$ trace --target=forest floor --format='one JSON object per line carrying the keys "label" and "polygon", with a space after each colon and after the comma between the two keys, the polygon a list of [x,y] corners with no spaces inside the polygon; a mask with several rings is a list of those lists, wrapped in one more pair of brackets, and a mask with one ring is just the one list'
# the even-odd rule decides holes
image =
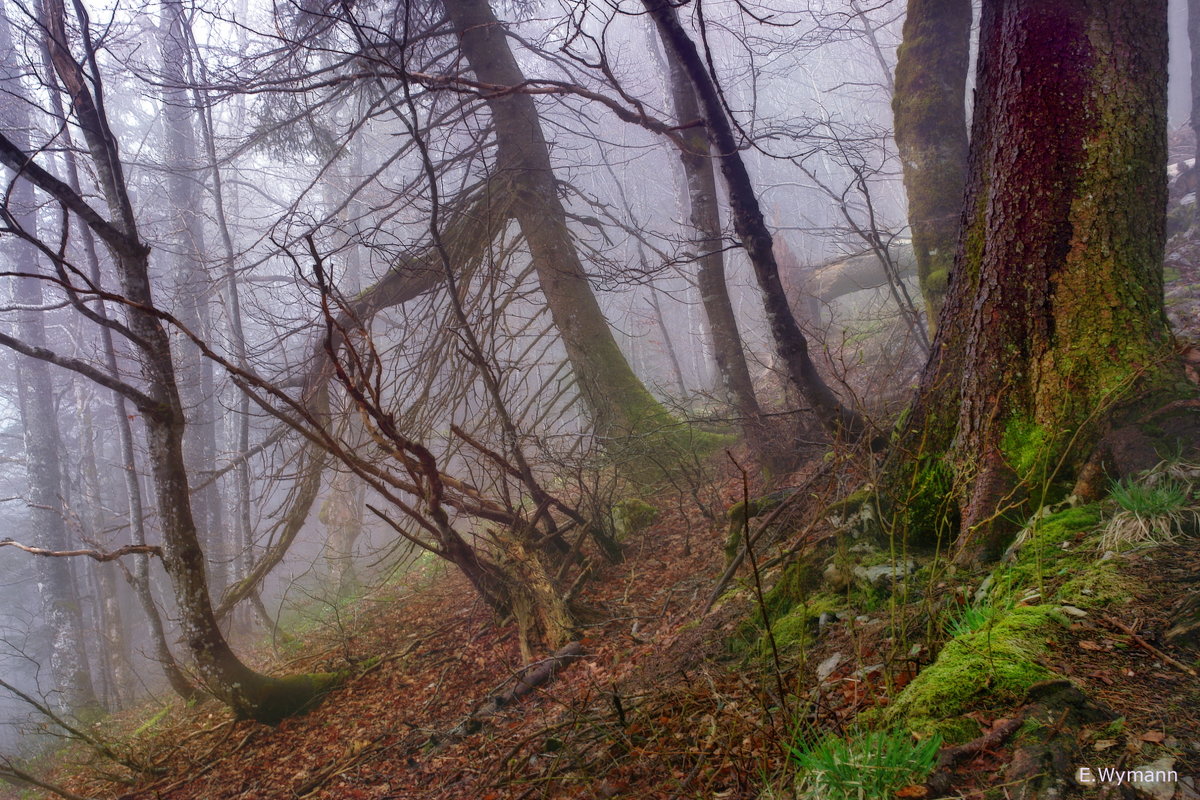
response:
{"label": "forest floor", "polygon": [[[852,582],[831,601],[830,575],[798,579],[797,563],[778,557],[796,548],[814,565],[851,563],[833,528],[777,520],[780,532],[708,615],[700,613],[724,566],[725,523],[680,507],[626,542],[626,560],[605,567],[585,590],[583,653],[533,695],[479,722],[470,736],[447,735],[491,697],[511,686],[521,670],[515,626],[498,621],[477,601],[461,576],[426,563],[400,581],[325,616],[324,624],[278,651],[261,650],[257,666],[278,673],[351,669],[353,676],[308,714],[272,727],[234,719],[216,703],[124,714],[104,727],[117,749],[152,769],[137,776],[76,745],[59,754],[51,782],[78,797],[132,800],[216,800],[222,798],[765,798],[858,796],[799,782],[794,756],[827,733],[852,739],[864,719],[877,726],[923,671],[939,669],[950,640],[980,636],[978,622],[962,627],[987,572],[960,574],[918,556],[911,577],[893,586]],[[1024,575],[996,616],[1043,608],[1041,595],[1060,603],[1069,584],[1081,602],[1027,645],[1034,670],[1073,682],[1102,713],[1034,721],[1037,685],[1026,694],[1011,692],[998,622],[996,662],[963,666],[974,687],[937,727],[948,744],[971,740],[974,747],[942,770],[946,797],[1002,797],[1033,744],[1055,741],[1073,767],[1169,765],[1181,779],[1144,797],[1200,798],[1200,681],[1193,675],[1198,653],[1172,650],[1157,639],[1177,606],[1200,590],[1200,539],[1117,554],[1079,590],[1078,562],[1055,559],[1085,549],[1095,536],[1095,525],[1061,533],[1037,554],[1036,581],[1019,556],[991,576],[993,582]],[[717,482],[722,510],[741,498],[741,479],[728,473]],[[933,797],[921,781],[869,796]],[[772,639],[763,635],[762,608],[774,621]],[[1085,796],[1133,797],[1128,786],[1105,795],[1090,790]],[[862,547],[858,562],[882,562]],[[907,560],[890,553],[885,565]]]}
{"label": "forest floor", "polygon": [[[249,655],[255,666],[268,672],[345,671],[350,677],[311,712],[273,727],[234,719],[218,704],[146,706],[111,717],[95,730],[141,772],[117,765],[82,744],[59,750],[43,773],[66,796],[131,800],[441,798],[676,798],[1089,797],[1200,800],[1200,652],[1167,643],[1161,635],[1200,592],[1200,537],[1184,536],[1160,546],[1106,553],[1096,544],[1113,505],[1057,510],[1000,564],[967,573],[921,553],[901,553],[853,539],[842,520],[826,520],[820,511],[867,480],[860,463],[836,463],[819,449],[800,470],[775,485],[805,487],[794,507],[776,519],[755,563],[746,564],[709,614],[703,610],[725,566],[726,508],[764,488],[750,485],[721,457],[705,488],[707,515],[689,498],[658,496],[659,519],[625,542],[626,559],[596,571],[579,598],[582,656],[565,660],[558,676],[518,703],[464,726],[489,699],[512,688],[523,672],[514,624],[494,619],[461,576],[429,561],[353,603],[327,609],[319,623],[278,647],[262,645]],[[883,790],[844,776],[841,786],[818,781],[804,771],[825,743],[860,743],[867,728],[941,740],[943,758],[930,781],[923,772]],[[1193,382],[1200,382],[1200,243],[1176,236],[1168,256],[1170,314],[1192,340],[1181,348]],[[1134,769],[1152,765],[1175,771],[1179,780],[1141,787],[1078,785],[1069,779],[1079,767]],[[0,798],[29,798],[39,792],[0,787]],[[870,759],[859,752],[853,772],[867,774]],[[1079,692],[1053,703],[1066,681]]]}

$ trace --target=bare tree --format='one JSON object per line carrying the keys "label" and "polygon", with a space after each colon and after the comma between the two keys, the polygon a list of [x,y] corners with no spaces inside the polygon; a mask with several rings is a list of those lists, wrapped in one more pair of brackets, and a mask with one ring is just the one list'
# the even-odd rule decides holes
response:
{"label": "bare tree", "polygon": [[[32,539],[38,546],[52,550],[68,549],[70,542],[64,515],[57,412],[52,401],[56,392],[48,363],[24,354],[17,358],[18,408],[23,426],[28,486],[26,496]],[[39,584],[44,619],[52,634],[50,653],[51,670],[64,709],[80,712],[97,703],[84,648],[83,621],[78,590],[67,561],[48,558],[38,563],[42,574]],[[32,348],[44,350],[47,342],[43,319],[44,300],[39,252],[28,240],[41,235],[33,185],[19,180],[5,196],[6,201],[0,213],[8,233],[5,250],[10,263],[17,320],[17,336]],[[0,115],[3,129],[13,137],[14,147],[29,149],[32,127],[6,7],[0,6]],[[20,165],[5,161],[13,173],[20,173]]]}
{"label": "bare tree", "polygon": [[[20,353],[70,369],[124,395],[139,410],[145,425],[147,452],[163,534],[162,560],[180,607],[185,641],[206,686],[240,715],[272,722],[311,704],[329,685],[331,676],[306,675],[283,679],[266,677],[246,667],[232,651],[218,627],[209,599],[204,556],[191,508],[188,474],[183,457],[182,441],[185,424],[165,322],[168,316],[157,308],[151,289],[148,266],[150,251],[140,237],[135,209],[124,176],[119,146],[104,114],[104,99],[92,33],[86,19],[76,19],[76,34],[85,54],[80,61],[70,50],[66,11],[58,0],[45,3],[41,19],[55,72],[72,99],[73,119],[86,143],[108,213],[100,213],[68,185],[37,164],[30,152],[0,135],[0,160],[19,174],[18,182],[34,184],[63,206],[105,244],[113,260],[120,284],[126,322],[109,319],[103,323],[122,333],[138,351],[142,387],[112,376],[85,362],[58,354],[40,345],[6,336],[2,343]],[[69,261],[32,235],[28,238],[62,270],[71,269]],[[97,286],[88,286],[90,292],[110,295]]]}

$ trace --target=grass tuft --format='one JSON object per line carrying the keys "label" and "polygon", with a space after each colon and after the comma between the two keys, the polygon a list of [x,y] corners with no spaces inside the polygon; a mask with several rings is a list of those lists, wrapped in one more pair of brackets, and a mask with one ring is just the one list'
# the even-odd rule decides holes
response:
{"label": "grass tuft", "polygon": [[1118,551],[1135,547],[1160,545],[1174,543],[1182,535],[1200,528],[1200,511],[1194,499],[1194,485],[1187,471],[1181,471],[1178,463],[1173,464],[1164,462],[1136,479],[1126,479],[1114,482],[1109,495],[1118,508],[1106,522],[1099,543],[1100,550]]}
{"label": "grass tuft", "polygon": [[942,741],[937,735],[918,741],[906,731],[895,729],[860,733],[848,739],[831,735],[807,746],[791,746],[791,756],[800,771],[798,797],[826,800],[859,800],[863,798],[890,798],[897,791],[907,786],[922,783],[933,769]]}

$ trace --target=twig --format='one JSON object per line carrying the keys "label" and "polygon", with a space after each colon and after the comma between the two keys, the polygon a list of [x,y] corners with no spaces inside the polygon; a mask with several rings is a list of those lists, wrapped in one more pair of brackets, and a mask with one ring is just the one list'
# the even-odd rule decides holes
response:
{"label": "twig", "polygon": [[1103,616],[1105,621],[1127,634],[1138,645],[1166,663],[1194,677],[1200,677],[1196,670],[1164,653],[1143,639],[1131,628],[1115,618],[1108,616]]}

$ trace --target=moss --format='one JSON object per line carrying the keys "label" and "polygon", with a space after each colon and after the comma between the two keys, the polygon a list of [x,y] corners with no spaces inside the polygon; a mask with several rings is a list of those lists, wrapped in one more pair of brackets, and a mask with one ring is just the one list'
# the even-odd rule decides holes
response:
{"label": "moss", "polygon": [[944,646],[935,662],[921,672],[884,712],[883,717],[888,724],[901,724],[918,734],[942,733],[949,741],[960,740],[962,722],[956,719],[976,707],[990,707],[1019,702],[1029,687],[1053,675],[1036,661],[1047,648],[1046,639],[1054,635],[1067,621],[1050,605],[1015,607],[988,627],[956,637]]}
{"label": "moss", "polygon": [[1045,429],[1029,419],[1021,417],[1013,417],[1008,420],[1001,438],[1001,451],[1011,469],[1023,480],[1032,483],[1040,483],[1045,474],[1051,449],[1051,438]]}
{"label": "moss", "polygon": [[920,460],[907,496],[900,505],[900,517],[897,521],[905,539],[911,543],[921,546],[935,546],[950,539],[958,529],[958,511],[952,495],[953,471],[940,456],[927,456]]}
{"label": "moss", "polygon": [[1094,529],[1101,521],[1101,509],[1097,503],[1068,509],[1042,517],[1035,515],[1028,528],[1028,537],[1015,551],[1013,561],[995,570],[993,598],[1025,588],[1043,588],[1047,579],[1066,575],[1072,570],[1078,570],[1090,566],[1092,553],[1083,554],[1083,548],[1063,548],[1064,544],[1076,538],[1078,533]]}
{"label": "moss", "polygon": [[[820,616],[825,613],[832,613],[845,604],[839,597],[823,594],[813,596],[795,605],[784,615],[773,622],[771,629],[778,649],[781,655],[794,653],[803,649],[809,644],[818,627]],[[769,639],[763,634],[758,641],[759,654],[765,657],[771,655]]]}
{"label": "moss", "polygon": [[762,640],[767,619],[771,621],[777,637],[779,636],[777,625],[779,621],[788,616],[797,608],[821,606],[815,616],[831,608],[825,606],[825,600],[812,596],[821,579],[819,572],[806,560],[795,561],[783,570],[774,584],[765,592],[762,605],[747,619],[743,621],[730,641],[730,647],[733,652],[743,652],[755,646]]}
{"label": "moss", "polygon": [[308,712],[316,706],[328,692],[340,685],[347,677],[346,672],[332,673],[305,673],[275,678],[267,678],[247,692],[234,703],[234,709],[239,718],[252,719],[267,724],[274,725],[289,717]]}
{"label": "moss", "polygon": [[1133,596],[1133,586],[1121,573],[1115,560],[1097,562],[1093,559],[1076,577],[1070,579],[1057,591],[1055,598],[1059,603],[1076,606],[1084,609],[1104,607],[1127,603]]}
{"label": "moss", "polygon": [[865,505],[876,498],[874,486],[868,485],[861,488],[842,499],[829,505],[822,516],[829,517],[836,517],[844,519],[854,515]]}
{"label": "moss", "polygon": [[612,516],[616,537],[620,540],[646,529],[656,521],[659,515],[658,508],[639,498],[626,498],[617,502],[612,509]]}

